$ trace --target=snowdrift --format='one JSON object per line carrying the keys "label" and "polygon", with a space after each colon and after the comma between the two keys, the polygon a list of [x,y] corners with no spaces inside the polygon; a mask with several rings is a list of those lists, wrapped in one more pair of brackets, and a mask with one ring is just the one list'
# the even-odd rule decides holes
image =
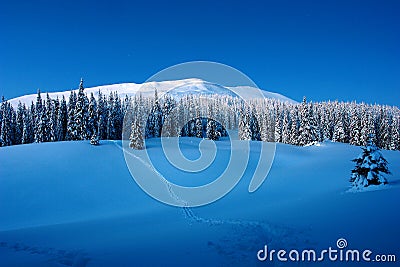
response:
{"label": "snowdrift", "polygon": [[[176,208],[157,202],[140,189],[129,174],[120,146],[120,141],[101,141],[101,146],[93,147],[86,141],[20,145],[0,148],[0,266],[259,266],[297,266],[301,265],[340,266],[343,262],[263,262],[257,260],[257,252],[266,245],[272,249],[323,249],[336,246],[338,238],[346,238],[349,248],[371,250],[375,253],[395,254],[400,257],[398,242],[400,235],[398,205],[400,198],[400,151],[382,151],[389,163],[389,168],[394,175],[388,176],[389,185],[373,191],[358,193],[348,192],[350,171],[354,164],[350,161],[359,154],[361,148],[337,143],[323,143],[319,146],[300,147],[278,144],[275,158],[270,174],[258,190],[250,194],[247,190],[252,173],[258,160],[259,142],[251,142],[251,154],[247,170],[238,185],[228,194],[217,202],[198,208]],[[207,183],[222,171],[226,164],[229,151],[228,140],[217,141],[218,154],[211,170],[193,175],[189,173],[175,173],[170,180],[176,183],[196,185]],[[198,144],[201,140],[194,138],[181,138],[181,150],[187,157],[195,159],[199,156]],[[161,155],[159,139],[150,139],[148,144],[151,155],[158,157],[161,168],[166,173],[173,173],[172,168],[165,163]],[[361,266],[359,262],[348,262],[346,266]],[[369,266],[375,263],[364,263]]]}

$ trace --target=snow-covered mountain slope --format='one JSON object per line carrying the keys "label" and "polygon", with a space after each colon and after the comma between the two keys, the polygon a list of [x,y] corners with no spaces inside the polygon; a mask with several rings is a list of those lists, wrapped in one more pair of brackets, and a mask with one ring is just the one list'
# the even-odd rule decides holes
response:
{"label": "snow-covered mountain slope", "polygon": [[[142,84],[130,83],[126,83],[107,85],[85,88],[85,92],[88,94],[92,93],[97,97],[99,90],[104,94],[108,95],[111,92],[118,92],[118,94],[122,99],[125,95],[132,96],[136,94],[140,91],[143,96],[153,96],[156,88],[160,95],[164,94],[168,91],[173,97],[180,97],[187,94],[204,94],[208,95],[213,94],[218,94],[234,96],[239,95],[244,98],[256,98],[261,96],[257,88],[247,86],[227,87],[197,79],[186,79],[184,80],[167,81],[157,82],[149,82]],[[36,100],[37,95],[36,93],[15,98],[10,100],[11,105],[17,106],[19,101],[28,105]],[[295,102],[295,101],[282,95],[262,90],[260,90],[261,94],[266,98],[272,98],[284,101]],[[71,91],[64,91],[62,92],[58,92],[48,93],[51,98],[61,97],[64,96],[67,101]]]}
{"label": "snow-covered mountain slope", "polygon": [[[389,185],[380,190],[357,193],[348,193],[350,170],[355,166],[350,160],[359,154],[361,148],[338,143],[324,143],[319,146],[301,147],[278,144],[275,159],[270,174],[258,190],[250,194],[247,190],[252,173],[258,162],[259,142],[251,142],[251,152],[248,168],[238,185],[227,195],[214,203],[198,208],[177,208],[160,203],[145,194],[133,180],[125,164],[120,141],[101,141],[101,146],[91,146],[88,141],[20,145],[0,148],[0,266],[7,266],[194,266],[341,266],[341,262],[276,262],[257,262],[256,253],[266,245],[270,250],[313,249],[337,249],[336,242],[339,238],[345,238],[350,249],[369,249],[375,253],[400,255],[398,243],[400,236],[398,224],[400,217],[397,206],[400,200],[400,151],[381,151],[388,161],[392,175],[388,177]],[[210,170],[195,174],[183,171],[178,176],[163,158],[159,139],[148,139],[149,154],[155,157],[158,168],[170,174],[171,181],[178,184],[190,183],[203,184],[222,172],[230,153],[228,140],[216,141],[219,151]],[[182,152],[189,158],[196,159],[200,153],[198,146],[201,139],[191,138],[180,138]],[[381,266],[370,262],[346,262],[344,266]]]}

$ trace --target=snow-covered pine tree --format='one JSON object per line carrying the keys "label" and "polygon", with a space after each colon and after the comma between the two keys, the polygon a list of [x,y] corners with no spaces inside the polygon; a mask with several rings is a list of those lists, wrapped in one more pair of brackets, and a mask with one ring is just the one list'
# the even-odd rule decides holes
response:
{"label": "snow-covered pine tree", "polygon": [[320,134],[319,139],[321,142],[326,140],[329,139],[329,121],[328,117],[329,115],[326,108],[324,104],[323,104],[319,107],[321,108],[320,113],[320,126],[319,124],[320,129],[319,130]]}
{"label": "snow-covered pine tree", "polygon": [[349,143],[350,137],[350,111],[348,105],[347,105],[344,103],[342,103],[342,108],[343,112],[342,116],[343,120],[344,132],[345,133],[344,137],[344,141],[345,143]]}
{"label": "snow-covered pine tree", "polygon": [[268,141],[270,142],[274,142],[275,140],[275,130],[274,107],[270,101],[266,110],[267,116],[267,122],[268,137]]}
{"label": "snow-covered pine tree", "polygon": [[[177,127],[178,122],[177,119],[178,115],[177,113],[178,109],[175,100],[169,95],[165,95],[163,99],[162,112],[162,119],[161,117],[162,125],[162,132],[159,134],[165,137],[167,137],[178,136]],[[176,108],[175,110],[173,109]]]}
{"label": "snow-covered pine tree", "polygon": [[67,129],[66,136],[65,140],[78,140],[76,132],[75,110],[75,109],[77,98],[76,93],[73,91],[71,91],[69,98],[67,110]]}
{"label": "snow-covered pine tree", "polygon": [[211,140],[218,140],[220,138],[220,134],[216,129],[216,122],[212,119],[208,119],[206,131],[207,138]]}
{"label": "snow-covered pine tree", "polygon": [[26,109],[25,108],[25,112],[23,114],[23,125],[22,138],[21,143],[24,144],[32,143],[33,141],[33,126],[32,115],[30,111]]}
{"label": "snow-covered pine tree", "polygon": [[358,157],[352,161],[356,163],[355,168],[351,172],[351,176],[350,181],[353,187],[358,188],[368,187],[368,186],[372,185],[387,184],[387,181],[383,174],[391,174],[387,166],[388,162],[385,159],[380,152],[379,148],[375,145],[374,140],[374,135],[370,134],[367,140],[367,145],[363,149],[362,153]]}
{"label": "snow-covered pine tree", "polygon": [[131,98],[126,95],[125,96],[121,104],[121,109],[123,116],[125,116],[127,111],[128,111],[131,106]]}
{"label": "snow-covered pine tree", "polygon": [[311,101],[308,105],[309,107],[309,120],[310,124],[309,135],[311,138],[311,142],[318,141],[318,131],[317,127],[318,127],[315,115],[315,110],[314,105]]}
{"label": "snow-covered pine tree", "polygon": [[285,105],[284,107],[284,115],[282,125],[282,143],[289,144],[290,144],[290,140],[291,124],[291,120],[289,112],[286,107]]}
{"label": "snow-covered pine tree", "polygon": [[235,129],[237,130],[239,126],[239,113],[240,109],[239,106],[240,106],[238,102],[237,98],[233,98],[232,101],[231,107],[232,113],[232,125],[231,129]]}
{"label": "snow-covered pine tree", "polygon": [[336,120],[334,126],[334,130],[332,140],[334,142],[340,142],[344,143],[346,141],[346,137],[344,123],[344,118],[343,111],[339,111],[337,114]]}
{"label": "snow-covered pine tree", "polygon": [[122,133],[122,124],[123,120],[121,108],[121,103],[118,95],[116,91],[115,93],[110,93],[108,100],[108,104],[107,111],[108,109],[107,124],[107,139],[112,140],[117,140],[121,139]]}
{"label": "snow-covered pine tree", "polygon": [[47,141],[53,142],[54,141],[58,141],[56,138],[56,132],[57,120],[56,122],[59,102],[57,97],[57,101],[52,101],[54,100],[50,99],[48,92],[46,95],[46,116],[48,120],[48,124],[46,128]]}
{"label": "snow-covered pine tree", "polygon": [[250,125],[250,108],[246,106],[247,107],[242,107],[240,114],[239,125],[239,130],[238,128],[239,134],[239,139],[242,140],[250,140],[252,139],[252,135]]}
{"label": "snow-covered pine tree", "polygon": [[95,146],[99,145],[99,136],[98,136],[96,128],[94,128],[94,131],[92,135],[90,140],[90,144]]}
{"label": "snow-covered pine tree", "polygon": [[196,137],[199,138],[203,138],[203,130],[202,119],[199,117],[197,117],[195,121],[196,133]]}
{"label": "snow-covered pine tree", "polygon": [[31,104],[29,109],[30,111],[31,120],[32,124],[32,135],[33,137],[32,142],[36,141],[35,140],[35,131],[36,115],[36,107],[33,101],[31,101]]}
{"label": "snow-covered pine tree", "polygon": [[123,114],[122,109],[121,100],[116,91],[115,94],[114,102],[113,106],[115,115],[114,119],[115,119],[114,123],[115,131],[115,135],[113,139],[116,140],[121,140],[122,136],[123,120]]}
{"label": "snow-covered pine tree", "polygon": [[37,114],[41,113],[43,105],[43,102],[41,97],[41,93],[40,89],[38,89],[37,94],[35,109],[35,110]]}
{"label": "snow-covered pine tree", "polygon": [[190,120],[187,124],[188,134],[189,137],[194,137],[196,133],[195,121],[194,120]]}
{"label": "snow-covered pine tree", "polygon": [[129,146],[134,149],[138,150],[142,150],[145,148],[144,141],[144,135],[142,121],[142,110],[141,112],[142,107],[138,107],[136,110],[136,115],[131,126],[131,133],[129,139],[130,141]]}
{"label": "snow-covered pine tree", "polygon": [[376,133],[375,122],[375,118],[373,114],[373,113],[372,109],[368,114],[367,119],[367,133],[365,137],[365,142],[366,146],[368,144],[368,140],[369,136],[373,136],[374,142],[376,142]]}
{"label": "snow-covered pine tree", "polygon": [[306,97],[304,97],[300,109],[300,117],[299,138],[299,145],[303,146],[311,143],[318,140],[317,135],[316,129],[316,125],[313,113],[313,105],[311,104],[307,104],[306,99]]}
{"label": "snow-covered pine tree", "polygon": [[295,145],[299,145],[299,128],[300,122],[299,122],[297,106],[293,108],[290,113],[291,118],[291,122],[290,135],[289,143]]}
{"label": "snow-covered pine tree", "polygon": [[177,105],[177,109],[176,120],[174,124],[175,131],[173,132],[176,133],[176,134],[177,137],[184,136],[186,135],[183,133],[185,127],[186,126],[182,127],[181,123],[185,121],[185,114],[183,101],[184,100],[180,99]]}
{"label": "snow-covered pine tree", "polygon": [[[57,98],[54,100],[53,101],[52,120],[55,122],[53,123],[52,124],[52,133],[54,141],[63,141],[58,134],[58,117],[59,111],[61,108],[61,103],[58,97],[57,95]],[[66,109],[66,106],[65,107]]]}
{"label": "snow-covered pine tree", "polygon": [[[177,112],[178,111],[177,104],[173,97],[167,94],[164,97],[164,102],[162,106],[162,133],[161,131],[162,136],[166,136],[170,137],[174,136],[178,136],[177,126],[179,122],[178,120],[178,116],[179,116]],[[169,122],[167,126],[165,123],[167,119],[168,117],[170,121]]]}
{"label": "snow-covered pine tree", "polygon": [[391,127],[390,123],[391,119],[386,111],[386,109],[382,108],[381,110],[379,124],[379,142],[378,146],[381,148],[386,149],[390,149],[391,136]]}
{"label": "snow-covered pine tree", "polygon": [[374,136],[375,139],[375,125],[374,118],[372,113],[372,109],[366,106],[365,106],[363,110],[363,113],[361,117],[362,118],[361,125],[361,133],[362,145],[366,147],[369,136],[370,135]]}
{"label": "snow-covered pine tree", "polygon": [[[5,99],[3,95],[2,98],[0,106],[0,136],[1,134],[1,130],[3,118],[3,112],[5,108]],[[0,147],[1,145],[1,139],[0,141]]]}
{"label": "snow-covered pine tree", "polygon": [[35,134],[35,142],[39,143],[44,142],[48,142],[49,140],[49,120],[47,116],[47,110],[46,106],[42,106],[41,112],[38,114],[37,121],[37,130]]}
{"label": "snow-covered pine tree", "polygon": [[129,138],[130,134],[130,127],[126,127],[126,125],[132,125],[134,113],[133,104],[134,103],[131,97],[126,96],[124,100],[123,107],[123,125],[125,125],[123,128],[122,136],[122,140],[126,140]]}
{"label": "snow-covered pine tree", "polygon": [[112,140],[115,135],[115,129],[114,125],[115,117],[115,109],[113,108],[114,102],[114,97],[113,92],[110,92],[107,103],[107,138],[105,139]]}
{"label": "snow-covered pine tree", "polygon": [[380,128],[383,124],[382,120],[384,119],[384,107],[380,105],[377,106],[379,107],[373,106],[371,107],[374,125],[375,135],[375,143],[378,147],[382,148],[381,139],[380,141],[381,135],[381,128]]}
{"label": "snow-covered pine tree", "polygon": [[96,114],[97,120],[97,133],[99,137],[99,139],[103,140],[107,138],[107,118],[106,114],[107,114],[106,106],[106,102],[103,95],[99,89],[98,95],[97,108]]}
{"label": "snow-covered pine tree", "polygon": [[[224,107],[222,111],[223,111],[222,118],[223,116],[223,124],[225,127],[226,128],[230,130],[232,129],[232,119],[231,117],[234,113],[231,109],[228,103],[229,102],[228,97],[224,97],[223,101],[223,105]],[[259,119],[260,124],[261,123],[261,119]],[[206,124],[208,124],[208,121],[206,121]],[[261,128],[261,126],[259,127]],[[259,130],[261,131],[261,129]]]}
{"label": "snow-covered pine tree", "polygon": [[23,116],[26,111],[26,107],[20,102],[19,102],[17,107],[16,118],[15,136],[14,135],[15,144],[21,144],[22,142],[23,124]]}
{"label": "snow-covered pine tree", "polygon": [[188,106],[189,104],[189,116],[190,120],[188,125],[189,135],[187,136],[191,137],[195,137],[196,135],[196,128],[195,119],[194,119],[196,116],[196,106],[193,95],[190,95],[188,99],[189,101]]}
{"label": "snow-covered pine tree", "polygon": [[15,137],[16,129],[16,113],[13,107],[11,105],[11,145],[17,144],[16,143]]}
{"label": "snow-covered pine tree", "polygon": [[252,107],[250,117],[250,126],[251,136],[251,140],[259,141],[261,140],[260,129],[259,124],[257,119],[257,115],[254,107]]}
{"label": "snow-covered pine tree", "polygon": [[98,121],[97,116],[97,102],[94,96],[93,92],[92,92],[90,97],[88,111],[88,118],[86,132],[87,132],[87,136],[91,136],[91,140],[92,140],[94,135],[98,137],[97,132],[98,125],[97,124]]}
{"label": "snow-covered pine tree", "polygon": [[0,135],[1,146],[11,146],[12,144],[12,106],[6,100],[4,103],[2,118],[1,134]]}
{"label": "snow-covered pine tree", "polygon": [[75,124],[76,130],[76,136],[77,140],[85,140],[89,138],[87,134],[86,127],[87,129],[88,111],[88,100],[86,95],[84,92],[83,80],[82,78],[79,85],[79,89],[76,103],[74,113]]}
{"label": "snow-covered pine tree", "polygon": [[316,130],[317,140],[318,142],[322,142],[325,140],[323,130],[322,124],[324,120],[323,116],[323,112],[324,110],[321,103],[316,103],[314,106],[314,112],[316,120]]}
{"label": "snow-covered pine tree", "polygon": [[[178,119],[180,123],[177,124],[177,129],[179,136],[188,136],[188,126],[187,122],[188,112],[186,100],[187,96],[182,98],[181,98],[178,104]],[[178,125],[183,124],[182,128]]]}
{"label": "snow-covered pine tree", "polygon": [[336,115],[336,112],[338,108],[338,104],[337,101],[333,102],[330,102],[330,100],[327,104],[327,108],[326,112],[328,113],[327,116],[327,122],[328,122],[326,126],[327,128],[328,139],[331,140],[333,139],[334,124]]}
{"label": "snow-covered pine tree", "polygon": [[38,134],[39,129],[38,129],[43,107],[43,103],[42,101],[40,88],[39,90],[38,88],[35,108],[33,115],[34,138],[35,143],[36,142],[40,142],[38,141],[39,139]]}
{"label": "snow-covered pine tree", "polygon": [[360,146],[362,144],[361,135],[361,121],[360,117],[358,113],[358,106],[352,103],[350,109],[350,134],[349,132],[350,138],[349,143],[352,145]]}
{"label": "snow-covered pine tree", "polygon": [[266,142],[270,141],[269,140],[269,138],[268,131],[269,131],[268,126],[267,114],[265,113],[261,113],[260,118],[260,137],[261,141]]}
{"label": "snow-covered pine tree", "polygon": [[161,136],[162,124],[162,120],[163,116],[160,103],[158,98],[158,94],[156,89],[155,88],[154,100],[154,104],[152,108],[151,113],[149,117],[149,137],[159,137]]}
{"label": "snow-covered pine tree", "polygon": [[198,138],[203,138],[203,124],[202,119],[200,116],[200,104],[196,101],[197,102],[195,106],[195,113],[194,126],[195,127],[194,132],[195,135],[194,136]]}
{"label": "snow-covered pine tree", "polygon": [[68,119],[67,117],[68,113],[66,101],[64,96],[63,95],[60,104],[60,106],[57,113],[57,119],[55,135],[56,133],[56,139],[60,141],[64,141],[66,137],[67,129],[67,125]]}
{"label": "snow-covered pine tree", "polygon": [[391,129],[391,134],[390,149],[393,150],[400,150],[400,116],[398,115],[393,117]]}
{"label": "snow-covered pine tree", "polygon": [[368,114],[366,105],[364,103],[360,105],[359,111],[360,111],[359,115],[360,119],[360,145],[365,146],[366,144],[366,140],[368,136]]}
{"label": "snow-covered pine tree", "polygon": [[283,117],[281,109],[280,103],[277,103],[276,109],[275,112],[275,128],[274,126],[275,132],[275,142],[279,143],[282,142],[282,131]]}
{"label": "snow-covered pine tree", "polygon": [[176,103],[174,99],[169,95],[165,95],[164,98],[164,100],[162,108],[162,113],[163,117],[162,121],[164,121],[164,118],[167,117],[174,108],[176,105]]}

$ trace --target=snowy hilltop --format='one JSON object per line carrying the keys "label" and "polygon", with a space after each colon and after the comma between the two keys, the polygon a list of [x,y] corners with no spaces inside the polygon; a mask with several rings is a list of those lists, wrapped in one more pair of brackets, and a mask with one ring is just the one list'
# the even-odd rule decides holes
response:
{"label": "snowy hilltop", "polygon": [[[277,93],[270,92],[249,86],[244,86],[230,87],[208,82],[200,79],[194,79],[190,79],[156,82],[149,82],[141,84],[137,83],[125,83],[97,86],[95,87],[85,88],[85,91],[89,96],[92,92],[96,98],[100,92],[104,95],[108,95],[111,93],[117,93],[120,98],[124,98],[126,96],[131,97],[135,95],[139,92],[144,96],[153,96],[155,88],[161,95],[172,89],[171,95],[178,97],[189,94],[196,94],[211,95],[209,94],[236,96],[236,94],[248,99],[260,97],[260,93],[266,98],[277,99],[284,102],[287,101],[295,104],[295,101],[287,97]],[[9,101],[16,108],[19,102],[27,106],[36,101],[37,94],[32,94],[10,99]],[[67,100],[71,91],[70,90],[65,91],[49,93],[49,97],[53,99],[59,98],[60,99],[64,96]],[[78,93],[78,88],[72,90]]]}

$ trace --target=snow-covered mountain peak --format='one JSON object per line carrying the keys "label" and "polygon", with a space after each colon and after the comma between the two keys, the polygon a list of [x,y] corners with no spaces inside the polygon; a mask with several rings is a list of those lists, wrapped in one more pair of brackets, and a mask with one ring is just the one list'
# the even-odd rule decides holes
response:
{"label": "snow-covered mountain peak", "polygon": [[[89,95],[92,93],[97,97],[100,90],[102,94],[107,95],[112,92],[117,92],[120,97],[133,96],[140,92],[144,96],[152,96],[156,88],[160,95],[167,93],[178,98],[188,94],[196,94],[209,95],[216,94],[220,95],[239,96],[246,98],[259,98],[260,96],[259,89],[254,87],[246,86],[229,87],[206,81],[196,78],[187,79],[155,82],[147,82],[142,84],[132,83],[124,83],[105,85],[85,88],[85,92]],[[24,103],[29,106],[32,101],[35,102],[37,94],[36,93],[11,99],[10,102],[13,106],[17,106],[18,102]],[[266,98],[272,98],[284,101],[294,102],[296,101],[279,94],[261,90],[262,95]],[[67,101],[71,91],[72,90],[56,92],[49,93],[50,98],[61,98],[64,96]],[[76,92],[78,89],[74,89]],[[41,93],[46,94],[46,92]]]}

